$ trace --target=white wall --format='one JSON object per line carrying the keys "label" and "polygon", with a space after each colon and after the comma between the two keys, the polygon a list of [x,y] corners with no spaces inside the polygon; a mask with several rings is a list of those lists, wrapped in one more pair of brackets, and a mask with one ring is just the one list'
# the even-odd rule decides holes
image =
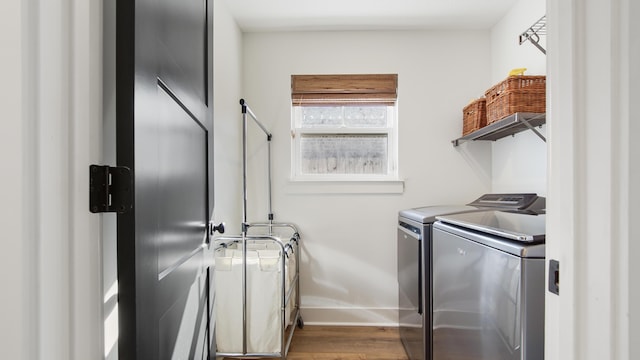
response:
{"label": "white wall", "polygon": [[2,271],[7,281],[3,289],[2,322],[0,357],[10,359],[93,359],[101,357],[101,295],[99,219],[88,212],[88,165],[100,160],[100,54],[100,25],[101,15],[99,1],[72,2],[65,0],[29,1],[3,2],[1,9],[3,54],[1,67],[4,84],[1,96],[2,138],[0,142],[3,166],[7,167],[2,180],[3,199],[9,204],[0,216],[3,230]]}
{"label": "white wall", "polygon": [[[640,2],[628,1],[622,7],[622,11],[628,15],[623,16],[623,22],[628,28],[626,35],[622,37],[621,42],[629,52],[627,62],[623,63],[628,72],[628,82],[621,82],[628,89],[627,100],[623,95],[624,106],[621,114],[628,120],[628,137],[626,143],[629,147],[628,166],[629,170],[628,185],[629,212],[623,223],[624,228],[628,233],[628,240],[637,240],[628,242],[628,259],[637,259],[640,254],[640,231],[634,220],[640,219],[640,191],[636,184],[640,184],[640,143],[632,140],[640,134],[640,122],[631,120],[633,105],[640,101],[640,68],[632,64],[640,64],[640,39],[633,34],[640,34],[640,22],[635,20],[640,16]],[[640,339],[640,312],[637,306],[628,305],[629,314],[628,323],[629,330],[627,335],[629,350],[629,359],[640,359],[640,343],[630,339]],[[627,272],[626,283],[621,284],[621,288],[628,288],[628,304],[640,304],[640,285],[635,276],[640,272],[640,261],[628,261],[628,268],[622,270]]]}
{"label": "white wall", "polygon": [[[461,134],[462,109],[490,80],[490,37],[488,31],[450,32],[400,31],[396,32],[339,32],[249,33],[244,35],[244,94],[251,108],[273,134],[273,207],[276,221],[293,222],[299,227],[303,240],[303,255],[301,278],[303,315],[307,323],[397,324],[396,227],[397,212],[404,208],[435,204],[465,203],[488,191],[491,185],[489,148],[472,144],[463,149],[453,147],[450,141]],[[328,74],[332,73],[397,73],[399,77],[399,173],[405,187],[401,194],[372,194],[320,193],[319,187],[290,185],[290,74]],[[253,124],[249,124],[249,221],[265,221],[267,215],[266,148],[264,135]]]}
{"label": "white wall", "polygon": [[[629,15],[623,17],[623,21],[628,27],[627,33],[621,40],[623,46],[629,50],[628,58],[625,67],[629,70],[628,83],[622,83],[628,90],[628,99],[624,100],[623,116],[629,121],[631,117],[633,107],[640,99],[640,67],[631,65],[640,63],[640,39],[632,34],[640,34],[640,22],[634,20],[640,16],[640,2],[628,1],[621,9]],[[636,184],[640,184],[640,142],[631,140],[640,134],[640,122],[631,120],[628,125],[629,133],[627,143],[629,147],[628,165],[629,169],[628,186],[629,212],[623,227],[628,231],[628,239],[640,240],[640,228],[635,227],[635,220],[640,218],[640,192]],[[640,273],[640,261],[628,261],[627,274],[626,284],[622,284],[623,288],[628,287],[629,295],[628,304],[640,304],[640,285],[634,275]],[[637,306],[628,306],[629,313],[628,326],[629,326],[628,339],[640,339],[640,312]],[[629,259],[636,259],[640,254],[640,241],[629,241],[628,246]],[[636,341],[629,341],[629,359],[640,359],[640,343]]]}
{"label": "white wall", "polygon": [[241,108],[238,101],[242,96],[242,67],[243,61],[242,34],[226,7],[225,1],[214,1],[214,135],[214,189],[215,193],[214,218],[216,223],[225,222],[227,234],[237,234],[241,232],[242,212],[242,166]]}
{"label": "white wall", "polygon": [[[526,75],[546,75],[546,56],[530,42],[526,42],[519,46],[518,36],[546,14],[546,5],[545,0],[518,0],[509,11],[491,30],[491,46],[492,52],[491,67],[491,79],[492,85],[506,78],[510,70],[517,68],[527,68]],[[546,47],[546,36],[540,36],[541,46]]]}
{"label": "white wall", "polygon": [[[518,36],[545,14],[545,0],[519,0],[512,8],[491,30],[491,83],[487,84],[486,88],[505,79],[512,68],[527,68],[526,75],[546,75],[546,56],[532,44],[527,42],[519,46]],[[501,139],[491,144],[492,151],[492,192],[535,192],[542,195],[546,195],[547,171],[546,173],[547,157],[546,143],[531,131],[526,131],[515,135]],[[546,36],[541,36],[541,46],[546,47]],[[546,136],[546,124],[539,131]]]}
{"label": "white wall", "polygon": [[8,359],[32,359],[36,353],[28,341],[36,336],[33,312],[36,303],[31,300],[35,293],[35,287],[31,281],[34,272],[29,261],[35,247],[33,242],[23,240],[33,235],[29,213],[33,208],[29,188],[32,183],[28,180],[29,172],[34,165],[30,158],[32,151],[29,147],[34,144],[29,140],[30,122],[26,120],[29,114],[28,101],[28,84],[23,83],[29,78],[27,17],[23,17],[22,3],[18,1],[5,1],[0,4],[0,13],[2,17],[0,24],[0,42],[3,46],[3,54],[0,58],[0,75],[4,83],[0,91],[0,161],[3,165],[0,187],[3,200],[8,206],[3,206],[0,210],[0,225],[3,231],[0,254],[0,272],[5,275],[3,280],[2,303],[0,310],[0,357]]}

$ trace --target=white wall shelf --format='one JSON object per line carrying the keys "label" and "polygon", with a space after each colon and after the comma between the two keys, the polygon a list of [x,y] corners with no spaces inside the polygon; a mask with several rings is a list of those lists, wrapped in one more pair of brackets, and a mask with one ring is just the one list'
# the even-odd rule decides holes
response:
{"label": "white wall shelf", "polygon": [[538,131],[535,128],[546,123],[546,113],[515,113],[471,133],[452,141],[453,146],[457,146],[466,141],[479,141],[477,140],[493,141],[527,130],[531,130],[537,134],[542,140],[546,142],[545,137]]}

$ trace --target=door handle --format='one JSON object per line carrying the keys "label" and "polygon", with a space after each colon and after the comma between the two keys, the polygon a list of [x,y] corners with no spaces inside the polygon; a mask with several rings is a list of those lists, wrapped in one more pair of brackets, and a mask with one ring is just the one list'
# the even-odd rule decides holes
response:
{"label": "door handle", "polygon": [[214,235],[215,232],[217,232],[221,234],[224,234],[225,230],[225,226],[224,222],[220,223],[221,224],[216,225],[212,222],[210,222],[209,227],[209,233],[210,235]]}

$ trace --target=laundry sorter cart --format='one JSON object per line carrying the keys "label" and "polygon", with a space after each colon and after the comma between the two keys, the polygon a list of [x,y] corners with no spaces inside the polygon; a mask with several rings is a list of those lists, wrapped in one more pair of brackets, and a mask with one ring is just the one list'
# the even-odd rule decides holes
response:
{"label": "laundry sorter cart", "polygon": [[[222,237],[216,238],[215,265],[215,304],[217,356],[232,357],[279,357],[285,360],[296,325],[301,328],[303,323],[300,313],[299,268],[299,235],[293,227],[290,237],[284,237],[273,235],[253,235]],[[280,223],[269,225],[278,228]]]}
{"label": "laundry sorter cart", "polygon": [[[285,360],[297,325],[301,329],[304,325],[300,312],[299,270],[300,258],[300,234],[293,224],[274,222],[271,207],[271,158],[270,145],[272,136],[258,120],[243,100],[240,100],[243,118],[243,211],[242,234],[233,236],[219,236],[214,239],[215,256],[214,279],[215,284],[216,356],[223,357],[278,357]],[[269,146],[268,160],[269,204],[268,223],[247,223],[247,113],[251,116],[267,136]]]}

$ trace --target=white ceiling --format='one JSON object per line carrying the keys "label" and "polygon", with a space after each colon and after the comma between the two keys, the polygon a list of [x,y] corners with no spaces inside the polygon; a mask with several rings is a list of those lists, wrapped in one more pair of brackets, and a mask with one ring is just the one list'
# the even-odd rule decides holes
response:
{"label": "white ceiling", "polygon": [[501,19],[517,0],[224,0],[229,10],[242,30],[247,32],[262,31],[324,30],[398,30],[421,29],[488,29]]}

